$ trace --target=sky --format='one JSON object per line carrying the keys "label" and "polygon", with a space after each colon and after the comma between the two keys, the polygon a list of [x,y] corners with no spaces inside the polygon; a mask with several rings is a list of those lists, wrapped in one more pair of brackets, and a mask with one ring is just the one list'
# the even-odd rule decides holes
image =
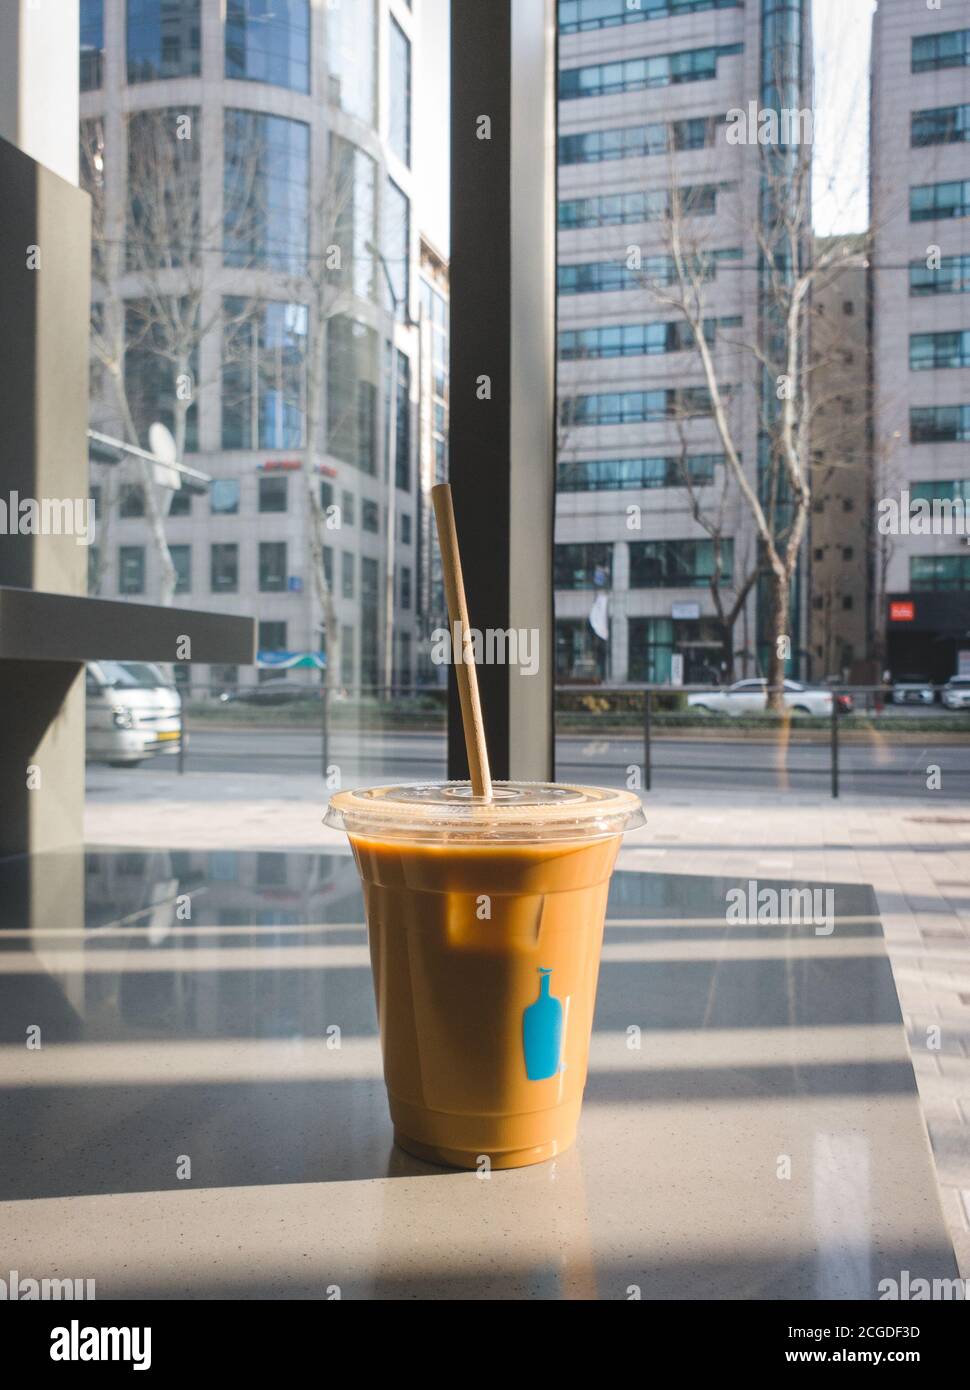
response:
{"label": "sky", "polygon": [[[871,20],[876,0],[813,0],[816,74],[816,101],[814,211],[816,230],[824,235],[864,230],[868,219],[867,173],[868,157],[868,66]],[[449,251],[449,151],[448,128],[449,78],[449,0],[422,0],[416,81],[415,136],[417,192],[421,214],[421,228],[446,256]]]}

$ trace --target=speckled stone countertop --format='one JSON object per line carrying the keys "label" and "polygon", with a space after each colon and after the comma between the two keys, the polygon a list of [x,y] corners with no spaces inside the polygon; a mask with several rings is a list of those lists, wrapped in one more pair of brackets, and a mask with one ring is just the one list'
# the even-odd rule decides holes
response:
{"label": "speckled stone countertop", "polygon": [[620,870],[613,881],[580,1142],[553,1162],[484,1177],[434,1168],[402,1154],[391,1143],[359,886],[349,854],[116,851],[54,855],[0,866],[0,1258],[21,1276],[95,1278],[98,1298],[879,1298],[887,1280],[957,1277],[873,895],[859,886],[835,885],[833,930],[727,921],[727,879]]}

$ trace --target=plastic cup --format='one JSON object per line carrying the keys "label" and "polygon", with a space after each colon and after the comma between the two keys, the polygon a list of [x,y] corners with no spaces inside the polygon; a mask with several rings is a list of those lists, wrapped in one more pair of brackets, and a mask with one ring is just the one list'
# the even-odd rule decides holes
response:
{"label": "plastic cup", "polygon": [[491,801],[474,797],[467,782],[450,782],[341,792],[331,799],[324,823],[347,831],[362,881],[387,1090],[395,1140],[401,1148],[425,1160],[463,1168],[524,1166],[551,1158],[574,1143],[585,1083],[608,888],[622,833],[645,822],[639,798],[629,792],[561,784],[495,782]]}

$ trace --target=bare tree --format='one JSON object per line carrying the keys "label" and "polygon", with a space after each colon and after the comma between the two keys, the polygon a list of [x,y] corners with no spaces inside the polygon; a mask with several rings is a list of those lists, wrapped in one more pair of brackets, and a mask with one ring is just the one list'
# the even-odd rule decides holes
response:
{"label": "bare tree", "polygon": [[[209,289],[221,256],[222,224],[207,227],[203,222],[197,109],[162,108],[132,113],[127,122],[126,204],[122,210],[112,209],[106,197],[105,166],[110,157],[100,121],[84,122],[81,134],[81,182],[91,194],[95,312],[92,316],[92,353],[108,396],[98,404],[127,443],[147,449],[147,428],[156,418],[171,428],[179,460],[189,446],[193,407],[198,395],[201,346],[210,333],[221,331],[224,306]],[[160,568],[158,603],[170,606],[178,579],[166,537],[166,521],[174,492],[158,482],[151,462],[138,459],[134,466],[139,477],[147,521]],[[102,537],[110,526],[110,502],[117,491],[110,482],[102,499]],[[251,181],[254,164],[245,162],[236,177]],[[255,200],[241,200],[244,217],[255,216]],[[106,546],[102,540],[97,581],[103,574]]]}

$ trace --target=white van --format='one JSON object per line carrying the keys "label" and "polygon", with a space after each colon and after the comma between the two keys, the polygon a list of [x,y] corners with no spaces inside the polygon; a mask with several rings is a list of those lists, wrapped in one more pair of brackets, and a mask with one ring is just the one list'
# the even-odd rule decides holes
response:
{"label": "white van", "polygon": [[178,753],[182,736],[181,696],[171,680],[154,663],[106,661],[88,662],[86,673],[86,760],[118,766],[134,766],[157,753]]}

